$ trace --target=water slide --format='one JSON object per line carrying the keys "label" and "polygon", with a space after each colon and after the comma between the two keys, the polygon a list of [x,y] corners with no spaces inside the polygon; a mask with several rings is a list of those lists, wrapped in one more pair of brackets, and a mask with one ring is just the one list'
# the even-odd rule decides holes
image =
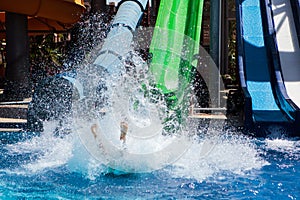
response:
{"label": "water slide", "polygon": [[151,72],[154,76],[157,87],[167,96],[170,103],[170,107],[176,107],[182,104],[185,97],[185,92],[188,92],[188,86],[192,78],[192,72],[194,67],[197,67],[197,63],[198,59],[195,59],[195,55],[199,55],[199,50],[202,18],[203,4],[203,0],[178,1],[162,0],[160,3],[159,11],[153,37],[151,42],[150,51],[153,56],[150,67]]}
{"label": "water slide", "polygon": [[[249,128],[258,127],[265,124],[282,124],[291,127],[293,134],[297,134],[299,129],[298,124],[298,107],[291,97],[295,97],[300,94],[293,88],[288,89],[290,81],[294,82],[290,85],[294,86],[295,80],[299,71],[297,68],[297,60],[299,56],[285,52],[293,51],[292,45],[296,45],[297,40],[293,41],[292,37],[293,31],[290,27],[295,26],[290,6],[288,9],[289,1],[271,1],[273,2],[254,0],[238,0],[237,5],[238,10],[237,19],[238,52],[239,72],[241,81],[241,85],[245,96],[245,126]],[[285,7],[285,11],[280,13],[278,12]],[[278,28],[282,28],[281,32]]]}
{"label": "water slide", "polygon": [[[300,108],[300,58],[299,35],[300,31],[299,16],[299,9],[300,9],[298,0],[273,0],[267,3],[272,6],[270,8],[272,13],[273,21],[273,26],[269,29],[274,35],[273,39],[275,40],[275,50],[276,54],[273,54],[273,61],[274,60],[279,60],[279,62],[274,65],[275,71],[280,72],[280,76],[276,74],[277,84],[284,84],[284,87],[280,87],[281,94],[292,109],[288,109],[289,114],[291,115],[295,122],[297,130],[300,132],[300,120]],[[288,107],[284,101],[282,108],[284,109]],[[269,25],[271,20],[269,20]],[[277,59],[274,57],[277,56]]]}

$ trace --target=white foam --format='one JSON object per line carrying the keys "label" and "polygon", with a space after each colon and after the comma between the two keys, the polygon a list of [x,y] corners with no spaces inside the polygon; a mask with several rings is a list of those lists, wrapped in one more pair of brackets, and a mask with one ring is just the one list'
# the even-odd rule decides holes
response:
{"label": "white foam", "polygon": [[22,155],[27,154],[31,154],[31,160],[27,161],[23,164],[20,167],[17,171],[20,173],[36,173],[42,171],[46,169],[58,167],[63,165],[67,163],[72,154],[72,145],[67,136],[66,138],[62,138],[54,136],[54,131],[57,126],[57,122],[45,122],[45,131],[38,137],[34,137],[31,139],[23,141],[13,144],[7,145],[6,148],[8,150],[8,154],[17,154]]}
{"label": "white foam", "polygon": [[[261,147],[255,146],[255,140],[249,138],[245,136],[234,133],[229,134],[225,133],[220,133],[210,137],[202,137],[199,139],[197,135],[191,145],[187,150],[180,158],[169,165],[170,166],[162,170],[176,178],[178,177],[191,178],[201,181],[209,177],[213,176],[217,173],[225,171],[239,175],[243,175],[252,170],[258,170],[269,163],[259,156]],[[62,166],[66,166],[70,171],[84,174],[87,178],[94,179],[103,173],[110,172],[105,159],[101,160],[95,158],[86,148],[80,139],[78,135],[74,132],[67,136],[62,138],[53,136],[53,131],[56,124],[51,124],[40,137],[36,137],[26,141],[8,145],[6,147],[10,154],[20,154],[31,153],[38,157],[29,161],[21,166],[22,167],[14,172],[19,173],[24,173],[28,174],[36,173]],[[282,139],[278,139],[272,140],[266,139],[267,148],[275,149],[284,151],[295,148],[299,144],[294,141],[290,141]],[[132,165],[138,169],[144,168],[144,163],[137,159],[131,159]],[[137,144],[131,143],[132,147],[131,151],[141,151],[143,148]],[[163,141],[158,141],[151,144],[152,148],[160,149]],[[159,162],[158,157],[155,158],[147,157],[152,163]]]}
{"label": "white foam", "polygon": [[270,150],[270,149],[273,150],[284,153],[291,152],[296,152],[300,150],[300,142],[298,141],[293,140],[288,138],[277,138],[273,139],[266,139],[266,148]]}
{"label": "white foam", "polygon": [[[178,177],[192,178],[200,181],[215,174],[223,171],[227,171],[236,174],[242,175],[246,173],[251,170],[259,169],[269,163],[267,162],[260,157],[259,153],[259,149],[255,146],[253,142],[246,137],[237,135],[232,137],[224,138],[225,137],[220,135],[209,138],[205,138],[200,141],[195,141],[191,147],[185,155],[178,160],[178,162],[174,163],[173,168],[169,171],[173,176]],[[210,150],[207,154],[202,154],[201,149],[206,145],[210,145]]]}

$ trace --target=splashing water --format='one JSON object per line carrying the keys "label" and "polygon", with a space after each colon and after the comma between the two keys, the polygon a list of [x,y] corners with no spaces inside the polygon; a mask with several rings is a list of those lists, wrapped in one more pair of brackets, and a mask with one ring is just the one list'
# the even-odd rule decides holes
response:
{"label": "splashing water", "polygon": [[[126,172],[144,172],[158,169],[177,159],[186,149],[189,143],[184,136],[177,137],[163,135],[163,120],[166,118],[167,108],[162,98],[158,98],[150,94],[148,80],[142,70],[147,71],[144,69],[132,68],[132,66],[126,66],[127,72],[120,74],[111,74],[102,69],[97,66],[87,65],[83,70],[78,72],[78,79],[85,84],[85,97],[80,101],[73,101],[75,127],[74,132],[78,133],[83,143],[91,154],[100,161],[105,161],[108,166],[115,169]],[[126,138],[126,147],[120,143],[120,124],[126,123],[128,131]],[[134,59],[141,63],[141,59],[136,56]],[[133,66],[138,66],[142,64],[138,63]],[[121,65],[121,69],[126,70]]]}
{"label": "splashing water", "polygon": [[[129,173],[144,172],[148,172],[166,167],[190,152],[190,146],[192,149],[196,145],[199,149],[201,153],[199,159],[205,154],[210,154],[216,145],[212,140],[195,143],[190,135],[197,135],[191,132],[188,127],[179,123],[172,117],[176,116],[174,110],[170,110],[166,104],[164,97],[151,83],[152,78],[148,72],[148,67],[147,62],[142,59],[140,55],[133,50],[127,55],[122,58],[122,64],[111,69],[106,69],[100,66],[92,64],[97,57],[102,45],[97,41],[93,49],[81,63],[81,67],[77,67],[77,79],[83,86],[83,96],[73,101],[73,126],[72,133],[78,135],[82,145],[77,144],[76,146],[84,146],[85,150],[76,150],[73,152],[85,152],[94,157],[93,162],[87,161],[87,163],[99,163],[99,165],[104,165],[110,168]],[[120,141],[120,124],[125,123],[128,129],[126,140]],[[176,131],[171,135],[169,127],[173,127]],[[179,108],[183,117],[185,112]],[[86,156],[80,156],[85,158],[82,163],[86,162]],[[77,168],[75,162],[75,158],[73,168]],[[77,158],[80,164],[80,158]]]}
{"label": "splashing water", "polygon": [[[177,177],[192,178],[200,181],[212,176],[223,171],[227,171],[239,175],[244,175],[249,171],[260,168],[270,164],[261,157],[261,153],[254,140],[244,136],[229,132],[200,139],[196,136],[191,143],[190,148],[175,162],[166,167],[163,171],[175,178]],[[101,161],[95,158],[94,155],[90,154],[76,133],[71,134],[62,138],[59,138],[53,135],[56,123],[48,122],[44,133],[39,137],[35,137],[30,140],[4,146],[8,155],[20,155],[31,154],[31,159],[24,162],[11,171],[20,174],[34,174],[64,166],[67,166],[69,171],[83,174],[92,179],[104,173],[114,172],[106,167],[107,161],[104,159]],[[204,146],[210,144],[210,151],[204,153],[200,151]],[[272,149],[277,140],[267,141],[268,146]],[[152,144],[152,147],[161,148],[161,140],[156,143]],[[142,148],[144,146],[137,146],[134,150]],[[290,141],[288,146],[292,145]]]}
{"label": "splashing water", "polygon": [[[244,175],[248,172],[255,169],[259,169],[264,166],[270,164],[264,160],[260,156],[260,152],[255,144],[253,140],[241,135],[236,135],[236,132],[228,132],[226,133],[220,133],[214,136],[205,138],[201,140],[194,141],[191,147],[184,156],[181,157],[177,162],[173,164],[173,168],[170,172],[176,177],[180,176],[194,179],[201,181],[218,173],[226,171],[230,172],[237,175]],[[199,150],[203,148],[208,142],[212,147],[208,153],[203,154]]]}
{"label": "splashing water", "polygon": [[[78,126],[74,133],[78,133],[83,146],[87,147],[86,150],[93,158],[86,163],[93,163],[94,167],[101,165],[106,166],[101,168],[105,172],[115,172],[108,169],[113,168],[126,173],[147,172],[160,169],[169,166],[166,171],[174,177],[194,178],[198,180],[202,180],[216,173],[227,170],[237,174],[241,174],[245,173],[249,170],[258,169],[268,164],[259,157],[260,153],[251,139],[234,133],[224,133],[219,129],[210,136],[208,135],[199,137],[194,127],[190,127],[180,130],[180,135],[183,135],[185,140],[179,140],[175,143],[174,137],[162,135],[162,117],[165,113],[159,113],[166,110],[166,106],[163,102],[152,104],[139,93],[140,89],[140,83],[131,80],[130,87],[124,89],[114,88],[114,93],[106,95],[112,95],[117,102],[109,102],[107,105],[110,112],[100,116],[94,113],[93,116],[99,116],[99,121],[89,118],[85,116],[75,120]],[[129,131],[125,149],[119,138],[120,133],[119,122],[124,120],[128,121],[129,127],[134,127],[136,132],[130,133]],[[142,103],[137,112],[131,106],[132,98],[137,99]],[[99,129],[101,129],[97,139],[93,138],[91,128],[95,123]],[[174,158],[170,160],[164,158],[175,152]],[[135,92],[129,93],[128,88]],[[122,79],[119,84],[125,84]],[[149,115],[153,110],[155,115]],[[168,150],[167,146],[174,147]],[[99,148],[100,143],[104,149]],[[148,108],[143,111],[139,109]],[[128,94],[132,94],[131,98]],[[161,153],[154,155],[157,152]]]}
{"label": "splashing water", "polygon": [[[112,77],[99,71],[92,65],[87,65],[78,74],[78,79],[86,83],[85,98],[72,104],[74,111],[72,120],[74,124],[70,134],[63,137],[54,136],[53,133],[57,126],[57,122],[45,122],[45,130],[41,137],[7,146],[9,154],[24,154],[28,153],[34,155],[30,160],[21,164],[16,173],[28,173],[33,174],[65,166],[71,172],[83,174],[92,181],[102,174],[113,173],[118,174],[142,172],[150,172],[156,170],[162,170],[174,178],[182,177],[201,181],[223,171],[229,171],[236,174],[244,174],[251,170],[261,168],[269,163],[258,157],[260,153],[252,140],[246,137],[232,133],[225,133],[220,129],[200,137],[195,127],[186,127],[179,130],[178,135],[162,135],[163,120],[166,115],[166,105],[162,100],[153,96],[149,99],[144,93],[141,83],[145,84],[150,87],[145,76],[139,79],[126,73],[121,77]],[[123,120],[128,123],[129,129],[125,147],[120,140],[120,124]],[[91,129],[95,124],[98,130],[96,138]],[[96,92],[101,90],[101,96]],[[98,88],[99,84],[103,87]],[[135,128],[130,130],[131,126]],[[138,104],[134,105],[137,100]]]}

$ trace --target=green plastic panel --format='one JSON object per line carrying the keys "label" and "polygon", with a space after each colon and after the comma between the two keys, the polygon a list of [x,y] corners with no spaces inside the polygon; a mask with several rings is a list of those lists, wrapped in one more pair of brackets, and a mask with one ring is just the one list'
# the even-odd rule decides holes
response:
{"label": "green plastic panel", "polygon": [[152,61],[150,66],[150,70],[152,74],[156,85],[164,94],[168,95],[169,98],[174,100],[173,103],[180,104],[187,88],[191,80],[193,72],[193,67],[197,67],[197,61],[196,56],[199,52],[203,4],[204,0],[161,0],[157,19],[150,48],[150,52],[152,53]]}

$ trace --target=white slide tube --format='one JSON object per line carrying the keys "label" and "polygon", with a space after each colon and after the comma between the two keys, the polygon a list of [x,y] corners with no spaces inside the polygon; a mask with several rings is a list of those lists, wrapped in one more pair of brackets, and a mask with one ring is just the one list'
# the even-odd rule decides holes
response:
{"label": "white slide tube", "polygon": [[133,34],[146,6],[148,0],[130,0],[128,1],[124,1],[119,3],[119,8],[113,22],[110,30],[105,40],[101,50],[98,56],[94,62],[95,65],[99,65],[105,69],[111,74],[119,74],[122,70],[120,66],[122,66],[122,59],[130,50],[131,45],[133,38]]}

